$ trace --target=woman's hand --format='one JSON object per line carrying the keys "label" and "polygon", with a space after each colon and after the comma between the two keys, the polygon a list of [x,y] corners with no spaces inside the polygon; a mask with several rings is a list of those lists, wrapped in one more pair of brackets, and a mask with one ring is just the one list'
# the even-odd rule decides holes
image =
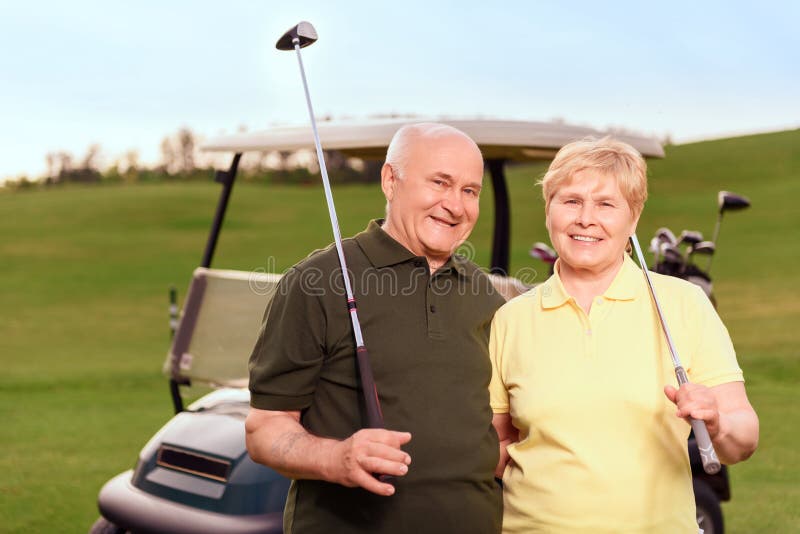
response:
{"label": "woman's hand", "polygon": [[743,382],[731,382],[710,388],[696,384],[684,384],[678,389],[668,385],[664,389],[667,398],[678,406],[677,416],[686,419],[692,418],[704,421],[718,456],[723,463],[730,465],[749,458],[757,448],[759,437],[759,423],[758,418],[747,397]]}
{"label": "woman's hand", "polygon": [[495,477],[502,479],[505,468],[507,464],[510,460],[510,456],[507,450],[508,446],[518,441],[518,429],[513,426],[510,414],[506,413],[494,413],[492,423],[498,435],[499,441],[499,460],[495,470]]}
{"label": "woman's hand", "polygon": [[683,385],[678,389],[668,385],[664,389],[667,398],[677,406],[676,415],[689,422],[689,418],[704,421],[712,441],[716,438],[719,432],[719,411],[716,398],[711,389],[702,385],[689,383]]}

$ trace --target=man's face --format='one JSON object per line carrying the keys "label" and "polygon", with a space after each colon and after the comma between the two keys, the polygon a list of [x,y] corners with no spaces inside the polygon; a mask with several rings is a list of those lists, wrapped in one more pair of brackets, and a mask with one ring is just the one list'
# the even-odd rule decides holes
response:
{"label": "man's face", "polygon": [[405,169],[394,169],[387,164],[382,170],[382,188],[389,203],[389,213],[384,227],[389,234],[415,254],[426,257],[433,266],[438,267],[448,259],[456,248],[469,236],[479,216],[479,195],[482,185],[483,163],[479,150],[468,140],[458,134],[432,137],[420,136],[413,139],[408,148]]}
{"label": "man's face", "polygon": [[560,268],[597,276],[613,274],[622,262],[629,236],[634,232],[638,221],[621,191],[615,178],[603,176],[590,169],[584,169],[574,174],[571,180],[560,187],[551,199],[546,215],[546,225],[550,235],[551,242],[561,258]]}

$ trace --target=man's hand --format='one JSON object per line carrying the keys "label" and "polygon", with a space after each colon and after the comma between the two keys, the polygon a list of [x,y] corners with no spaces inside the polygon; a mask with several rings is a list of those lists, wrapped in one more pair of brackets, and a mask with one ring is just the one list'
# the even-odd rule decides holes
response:
{"label": "man's hand", "polygon": [[665,386],[664,391],[668,399],[677,406],[676,415],[688,421],[692,419],[701,420],[705,422],[710,437],[713,441],[719,433],[720,416],[716,398],[713,392],[707,387],[702,385],[689,383],[681,385],[679,389],[669,385]]}
{"label": "man's hand", "polygon": [[357,432],[347,439],[338,443],[331,449],[326,476],[328,480],[349,487],[361,487],[371,492],[381,495],[392,495],[395,490],[393,485],[381,482],[375,477],[383,474],[401,477],[407,473],[412,458],[400,448],[411,440],[411,434],[406,432],[398,432],[381,429],[365,429]]}
{"label": "man's hand", "polygon": [[267,465],[288,478],[324,480],[350,487],[360,487],[377,494],[386,496],[394,494],[394,486],[381,482],[374,475],[404,476],[407,472],[412,458],[400,448],[411,440],[411,433],[378,429],[368,429],[360,430],[344,441],[322,438],[309,433],[300,425],[300,411],[269,411],[252,408],[245,422],[247,450],[255,462]]}

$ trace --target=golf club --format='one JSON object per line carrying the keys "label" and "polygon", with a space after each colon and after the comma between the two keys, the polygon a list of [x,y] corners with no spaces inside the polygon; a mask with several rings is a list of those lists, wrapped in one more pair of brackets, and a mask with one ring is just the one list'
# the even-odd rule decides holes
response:
{"label": "golf club", "polygon": [[657,265],[658,269],[657,272],[673,276],[678,276],[682,274],[685,268],[685,259],[683,255],[676,245],[666,242],[662,242],[659,248],[660,257],[662,258],[661,262]]}
{"label": "golf club", "polygon": [[678,244],[687,244],[691,245],[699,242],[703,240],[703,235],[699,231],[695,231],[683,230],[680,235]]}
{"label": "golf club", "polygon": [[[318,37],[315,29],[309,22],[303,21],[287,31],[276,43],[276,49],[286,51],[295,50],[296,52],[304,89],[319,164],[335,243],[346,293],[347,303],[355,338],[357,363],[365,401],[368,428],[385,428],[372,370],[369,360],[368,352],[365,346],[357,313],[356,302],[352,291],[341,240],[341,235],[322,149],[304,70],[300,49],[314,43]],[[380,476],[381,481],[389,482],[392,477]]]}
{"label": "golf club", "polygon": [[689,250],[689,261],[694,254],[709,255],[713,255],[715,251],[715,246],[713,242],[709,241],[700,241],[700,242],[690,245]]}
{"label": "golf club", "polygon": [[[751,204],[748,198],[728,191],[718,191],[718,202],[719,210],[714,232],[711,242],[715,245],[719,234],[722,218],[725,211],[737,211],[748,208]],[[706,268],[706,273],[709,273],[713,258],[713,255],[710,255]]]}
{"label": "golf club", "polygon": [[702,232],[697,231],[683,230],[680,235],[678,245],[686,245],[684,252],[684,256],[687,265],[691,263],[692,247],[703,240]]}
{"label": "golf club", "polygon": [[654,255],[654,265],[658,265],[665,244],[675,245],[677,244],[677,240],[673,232],[669,228],[661,227],[656,232],[650,243],[650,250]]}
{"label": "golf club", "polygon": [[655,237],[661,242],[666,242],[672,245],[676,245],[678,241],[674,234],[670,229],[665,227],[660,227],[656,232]]}
{"label": "golf club", "polygon": [[530,256],[537,259],[549,264],[554,264],[558,256],[552,248],[545,244],[540,242],[535,242],[529,252]]}
{"label": "golf club", "polygon": [[[638,261],[643,272],[663,331],[669,348],[675,373],[679,386],[688,383],[688,377],[681,363],[653,285],[636,235],[632,234],[630,239],[637,256]],[[715,474],[720,471],[721,465],[714,449],[704,421],[691,418],[691,424],[698,447],[705,472],[709,474]]]}
{"label": "golf club", "polygon": [[660,246],[661,242],[657,236],[651,239],[649,246],[648,251],[654,254],[654,265],[658,264],[660,253]]}

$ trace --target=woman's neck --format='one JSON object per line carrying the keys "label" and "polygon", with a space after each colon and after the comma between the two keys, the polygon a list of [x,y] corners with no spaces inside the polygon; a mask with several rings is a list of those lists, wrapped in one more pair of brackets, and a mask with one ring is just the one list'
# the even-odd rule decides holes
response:
{"label": "woman's neck", "polygon": [[595,298],[605,293],[613,282],[623,263],[624,258],[621,258],[620,262],[599,273],[588,270],[575,269],[559,260],[558,270],[559,276],[566,292],[575,299],[581,308],[588,314]]}

